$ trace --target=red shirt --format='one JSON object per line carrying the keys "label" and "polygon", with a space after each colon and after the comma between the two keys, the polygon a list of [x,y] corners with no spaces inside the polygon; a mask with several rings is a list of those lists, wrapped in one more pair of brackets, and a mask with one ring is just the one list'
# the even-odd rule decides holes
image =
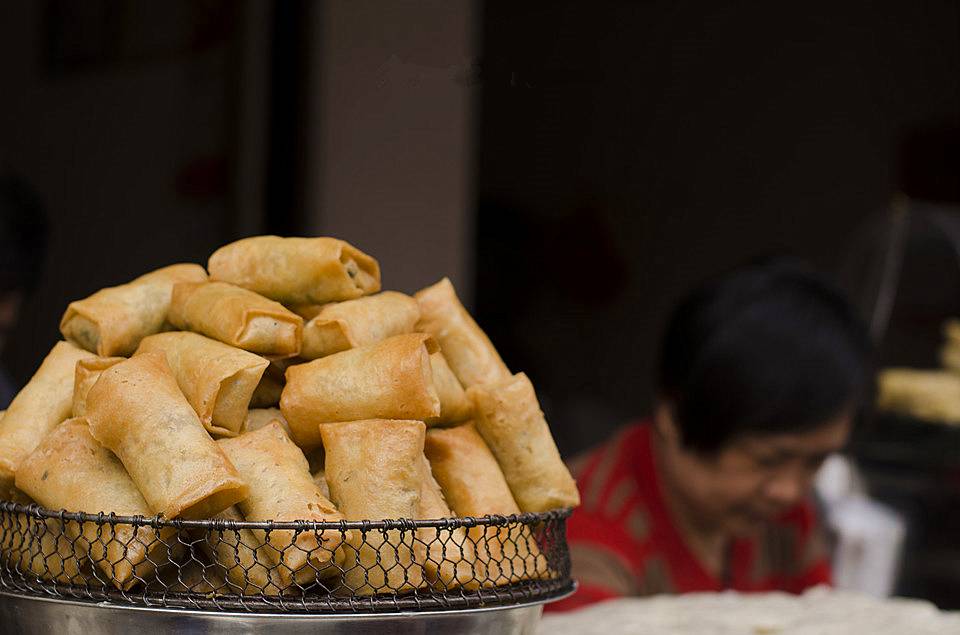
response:
{"label": "red shirt", "polygon": [[573,597],[550,606],[558,610],[566,610],[601,600],[621,596],[722,590],[755,591],[779,590],[798,593],[811,586],[830,583],[831,575],[827,551],[819,533],[814,506],[809,501],[799,505],[773,521],[755,535],[734,540],[726,584],[707,571],[689,549],[673,522],[663,497],[651,446],[651,426],[640,424],[624,428],[610,441],[586,455],[572,466],[582,497],[582,506],[574,512],[568,523],[568,532],[574,576],[581,586]]}

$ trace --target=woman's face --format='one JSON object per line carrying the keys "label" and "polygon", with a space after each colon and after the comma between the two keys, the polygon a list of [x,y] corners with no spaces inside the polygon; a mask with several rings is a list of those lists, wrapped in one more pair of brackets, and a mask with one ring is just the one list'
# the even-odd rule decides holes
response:
{"label": "woman's face", "polygon": [[[807,432],[747,436],[734,441],[714,455],[702,455],[681,446],[671,420],[664,438],[662,458],[668,486],[700,523],[721,529],[728,534],[741,535],[753,532],[764,522],[781,514],[802,501],[809,493],[814,475],[827,456],[843,448],[851,432],[852,417],[845,413]],[[657,417],[670,416],[661,412]]]}

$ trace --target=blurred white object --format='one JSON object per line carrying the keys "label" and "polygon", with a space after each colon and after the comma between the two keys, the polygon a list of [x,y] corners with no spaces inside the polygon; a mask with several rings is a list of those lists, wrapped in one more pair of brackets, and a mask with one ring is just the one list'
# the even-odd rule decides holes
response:
{"label": "blurred white object", "polygon": [[861,592],[877,597],[888,597],[893,590],[906,531],[905,523],[901,516],[891,509],[869,498],[854,465],[846,457],[835,455],[827,459],[816,478],[815,487],[826,507],[826,525],[837,536],[832,566],[835,588]]}
{"label": "blurred white object", "polygon": [[799,596],[782,593],[699,593],[682,595],[619,599],[598,603],[569,613],[545,613],[538,630],[541,635],[611,635],[616,634],[673,635],[957,635],[960,631],[960,615],[941,612],[932,604],[923,600],[879,599],[860,593],[817,587]]}

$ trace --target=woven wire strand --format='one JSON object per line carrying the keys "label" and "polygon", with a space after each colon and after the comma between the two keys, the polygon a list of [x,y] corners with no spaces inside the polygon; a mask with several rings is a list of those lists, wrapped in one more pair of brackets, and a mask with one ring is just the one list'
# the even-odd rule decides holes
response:
{"label": "woven wire strand", "polygon": [[151,607],[230,611],[340,613],[464,609],[547,600],[572,590],[565,526],[570,510],[512,515],[418,520],[343,521],[335,522],[289,521],[187,520],[57,511],[5,501],[0,502],[0,590],[36,596]]}

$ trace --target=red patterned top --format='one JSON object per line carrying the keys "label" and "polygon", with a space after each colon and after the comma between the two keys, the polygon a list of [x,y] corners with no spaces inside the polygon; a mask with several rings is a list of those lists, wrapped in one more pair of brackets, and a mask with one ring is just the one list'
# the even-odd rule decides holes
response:
{"label": "red patterned top", "polygon": [[651,446],[651,425],[639,424],[622,429],[612,440],[575,462],[573,469],[582,497],[582,504],[569,519],[568,532],[574,576],[581,586],[575,596],[549,606],[555,610],[567,610],[605,599],[622,596],[721,590],[756,591],[779,590],[798,593],[811,586],[830,583],[831,577],[828,555],[820,533],[813,504],[805,502],[770,523],[756,535],[735,540],[731,547],[731,567],[726,584],[707,571],[688,548],[671,518],[662,495]]}

